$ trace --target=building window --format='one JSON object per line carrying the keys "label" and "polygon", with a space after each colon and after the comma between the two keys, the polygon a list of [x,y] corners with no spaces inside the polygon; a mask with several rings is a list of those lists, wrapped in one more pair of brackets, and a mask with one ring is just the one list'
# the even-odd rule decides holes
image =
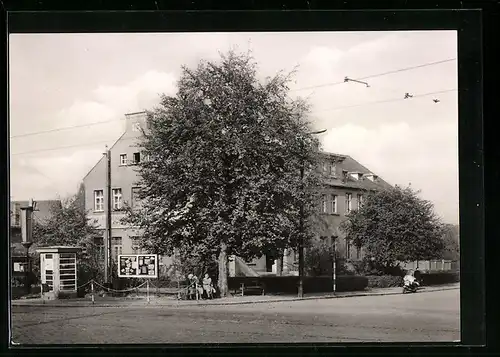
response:
{"label": "building window", "polygon": [[330,197],[330,211],[332,214],[336,214],[337,212],[337,196],[333,194]]}
{"label": "building window", "polygon": [[333,161],[330,165],[330,169],[329,174],[331,177],[336,177],[336,163],[334,162]]}
{"label": "building window", "polygon": [[140,154],[141,153],[137,152],[133,154],[133,163],[136,164],[140,163],[141,159]]}
{"label": "building window", "polygon": [[324,161],[323,164],[323,174],[327,175],[328,174],[329,166],[329,165],[327,161]]}
{"label": "building window", "polygon": [[137,187],[132,187],[132,196],[131,194],[132,200],[132,208],[136,208],[140,206],[139,189],[141,188]]}
{"label": "building window", "polygon": [[122,166],[127,165],[127,154],[120,154],[120,165]]}
{"label": "building window", "polygon": [[327,195],[325,194],[322,195],[321,209],[321,213],[328,213],[328,208]]}
{"label": "building window", "polygon": [[356,249],[356,254],[358,261],[361,257],[361,249],[362,248],[358,247]]}
{"label": "building window", "polygon": [[14,209],[13,213],[14,219],[13,225],[16,226],[20,226],[20,204],[18,203],[14,203]]}
{"label": "building window", "polygon": [[104,194],[103,190],[95,190],[94,193],[94,211],[104,211]]}
{"label": "building window", "polygon": [[94,239],[94,244],[96,248],[99,260],[100,259],[104,259],[105,255],[104,237],[97,237],[95,238]]}
{"label": "building window", "polygon": [[142,254],[142,250],[140,247],[139,237],[135,236],[131,237],[130,236],[132,243],[132,250],[133,254]]}
{"label": "building window", "polygon": [[348,261],[351,257],[351,242],[350,240],[346,240],[346,259],[348,259]]}
{"label": "building window", "polygon": [[358,194],[357,196],[358,210],[362,207],[363,201],[363,196],[362,194]]}
{"label": "building window", "polygon": [[118,210],[122,208],[122,192],[121,188],[117,188],[112,190],[113,204],[113,209]]}
{"label": "building window", "polygon": [[352,209],[352,194],[348,193],[346,195],[346,213],[350,213]]}
{"label": "building window", "polygon": [[122,253],[122,238],[120,237],[112,237],[112,239],[111,243],[113,255],[113,259],[116,260],[118,259],[118,255],[121,255]]}

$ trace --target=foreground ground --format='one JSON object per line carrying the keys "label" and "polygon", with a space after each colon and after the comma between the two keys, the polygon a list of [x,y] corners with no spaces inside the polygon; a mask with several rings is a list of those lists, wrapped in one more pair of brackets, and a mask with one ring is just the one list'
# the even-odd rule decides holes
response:
{"label": "foreground ground", "polygon": [[285,342],[377,342],[456,341],[460,339],[459,289],[453,290],[401,295],[355,297],[336,299],[311,300],[223,306],[180,306],[76,307],[34,306],[12,306],[12,341],[21,344],[114,344],[137,343],[252,343]]}

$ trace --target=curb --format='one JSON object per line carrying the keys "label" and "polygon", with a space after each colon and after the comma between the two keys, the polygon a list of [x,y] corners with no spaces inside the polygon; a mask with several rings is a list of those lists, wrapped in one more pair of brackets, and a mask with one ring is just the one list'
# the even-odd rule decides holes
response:
{"label": "curb", "polygon": [[[389,292],[378,292],[354,293],[341,295],[314,296],[299,298],[287,298],[268,300],[244,301],[232,301],[208,303],[200,303],[180,304],[175,302],[167,304],[163,303],[154,303],[148,304],[139,300],[140,304],[129,303],[125,302],[120,302],[113,304],[108,303],[100,304],[99,303],[93,304],[90,303],[78,305],[69,303],[70,304],[55,304],[35,302],[31,303],[21,303],[13,301],[11,303],[12,306],[24,306],[33,307],[37,306],[58,307],[109,307],[120,308],[125,307],[129,308],[142,307],[159,307],[166,306],[177,307],[192,306],[196,307],[215,306],[243,305],[269,303],[301,301],[306,300],[314,300],[335,299],[357,297],[379,296],[398,295],[402,295],[401,291],[393,291]],[[419,293],[429,293],[438,291],[453,290],[461,289],[458,285],[419,291]]]}

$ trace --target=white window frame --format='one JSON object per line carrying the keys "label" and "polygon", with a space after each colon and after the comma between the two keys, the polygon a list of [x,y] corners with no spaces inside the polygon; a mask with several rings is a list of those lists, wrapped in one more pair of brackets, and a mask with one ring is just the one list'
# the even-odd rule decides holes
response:
{"label": "white window frame", "polygon": [[329,162],[327,161],[323,161],[322,171],[324,175],[328,175],[329,169]]}
{"label": "white window frame", "polygon": [[364,196],[363,198],[363,194],[358,194],[357,196],[357,200],[358,210],[362,207]]}
{"label": "white window frame", "polygon": [[336,173],[337,166],[335,162],[330,162],[329,170],[329,174],[331,177],[335,177],[337,176]]}
{"label": "white window frame", "polygon": [[346,213],[350,213],[352,209],[352,194],[350,193],[346,193],[345,199],[346,205],[345,209]]}
{"label": "white window frame", "polygon": [[141,201],[142,200],[138,197],[134,197],[138,194],[134,194],[135,189],[136,190],[139,190],[140,188],[139,186],[135,186],[131,188],[131,204],[132,208],[135,208],[140,207]]}
{"label": "white window frame", "polygon": [[122,208],[123,206],[123,198],[122,189],[120,188],[113,188],[112,190],[112,194],[113,202],[112,200],[113,208],[114,210],[118,210]]}
{"label": "white window frame", "polygon": [[[94,212],[103,212],[104,210],[104,190],[94,190]],[[100,196],[99,194],[100,192]]]}
{"label": "white window frame", "polygon": [[325,214],[328,213],[328,199],[326,194],[322,194],[321,203],[321,213]]}
{"label": "white window frame", "polygon": [[337,214],[337,195],[335,194],[331,194],[330,196],[330,200],[329,204],[330,208],[332,214]]}
{"label": "white window frame", "polygon": [[[113,259],[116,260],[118,259],[118,255],[124,254],[123,253],[123,238],[121,237],[112,237],[112,241],[111,242]],[[116,243],[119,242],[119,244]]]}
{"label": "white window frame", "polygon": [[140,239],[140,237],[138,236],[132,236],[130,237],[131,243],[132,253],[135,254],[142,254],[142,250],[139,245],[138,242]]}
{"label": "white window frame", "polygon": [[127,159],[127,154],[120,154],[120,166],[126,166],[128,164]]}

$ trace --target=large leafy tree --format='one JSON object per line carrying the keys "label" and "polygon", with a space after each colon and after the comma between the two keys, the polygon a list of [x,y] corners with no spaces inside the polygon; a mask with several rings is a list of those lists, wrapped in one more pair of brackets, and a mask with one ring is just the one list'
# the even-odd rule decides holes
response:
{"label": "large leafy tree", "polygon": [[33,225],[33,240],[36,246],[40,247],[45,246],[54,246],[58,245],[79,247],[84,249],[77,256],[79,264],[79,276],[84,279],[89,278],[99,279],[103,271],[103,258],[101,254],[100,247],[96,245],[95,238],[102,237],[102,233],[98,229],[95,222],[91,222],[86,213],[82,200],[83,187],[76,196],[63,200],[62,205],[56,205],[52,207],[51,214],[46,220],[39,222],[35,221]]}
{"label": "large leafy tree", "polygon": [[[240,54],[232,51],[215,62],[201,61],[195,69],[183,67],[176,96],[163,96],[159,106],[148,112],[148,127],[140,144],[148,159],[139,166],[140,188],[139,197],[143,200],[142,209],[130,212],[128,220],[143,229],[142,247],[159,254],[173,254],[175,248],[194,247],[203,256],[218,255],[218,282],[222,297],[227,294],[227,256],[233,254],[249,259],[266,253],[275,254],[290,246],[295,246],[299,237],[298,227],[300,208],[303,204],[305,216],[313,211],[314,193],[306,188],[317,183],[316,173],[318,142],[311,135],[307,118],[308,107],[303,100],[291,100],[288,95],[289,76],[281,73],[264,81],[259,80],[256,63],[249,54]],[[306,226],[301,232],[306,239],[311,227]],[[305,175],[299,174],[303,166]]]}
{"label": "large leafy tree", "polygon": [[372,192],[366,197],[363,206],[358,210],[350,213],[340,227],[346,232],[346,238],[351,240],[354,245],[365,249],[368,257],[374,264],[386,268],[396,267],[399,261],[408,261],[434,259],[439,257],[444,248],[443,237],[443,225],[434,212],[432,203],[418,197],[418,193],[410,188],[402,188],[397,186],[394,188]]}

